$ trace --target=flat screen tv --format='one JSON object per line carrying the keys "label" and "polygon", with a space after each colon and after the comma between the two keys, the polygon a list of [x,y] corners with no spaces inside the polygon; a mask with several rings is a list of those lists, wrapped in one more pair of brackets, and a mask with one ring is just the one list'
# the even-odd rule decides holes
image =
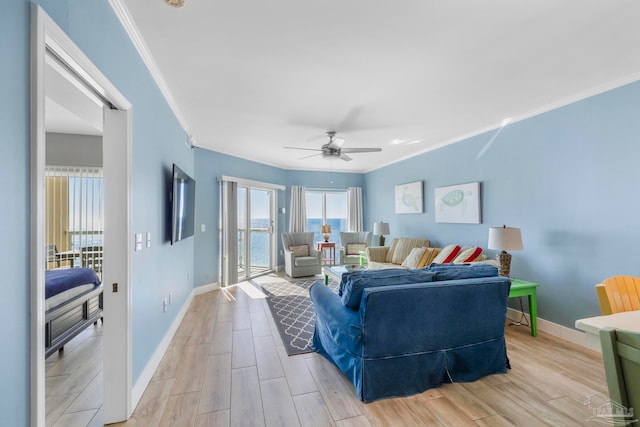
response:
{"label": "flat screen tv", "polygon": [[195,180],[180,169],[177,165],[173,164],[172,180],[171,199],[172,214],[171,215],[171,244],[172,244],[194,235],[195,205]]}

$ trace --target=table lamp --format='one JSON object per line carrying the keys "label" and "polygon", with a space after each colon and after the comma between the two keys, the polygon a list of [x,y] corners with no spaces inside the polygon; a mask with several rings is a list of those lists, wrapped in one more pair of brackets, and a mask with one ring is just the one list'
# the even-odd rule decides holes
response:
{"label": "table lamp", "polygon": [[332,231],[331,226],[327,224],[321,226],[321,231],[323,234],[323,238],[325,242],[328,242],[329,240],[329,235]]}
{"label": "table lamp", "polygon": [[488,248],[502,251],[496,256],[497,263],[498,262],[499,274],[501,276],[509,277],[511,260],[512,256],[505,251],[510,250],[522,250],[523,247],[520,228],[510,227],[502,226],[504,227],[491,227],[489,231]]}
{"label": "table lamp", "polygon": [[379,235],[379,246],[384,246],[385,242],[384,234],[385,235],[391,234],[390,233],[389,224],[385,222],[380,221],[375,223],[374,224],[373,234],[378,235]]}

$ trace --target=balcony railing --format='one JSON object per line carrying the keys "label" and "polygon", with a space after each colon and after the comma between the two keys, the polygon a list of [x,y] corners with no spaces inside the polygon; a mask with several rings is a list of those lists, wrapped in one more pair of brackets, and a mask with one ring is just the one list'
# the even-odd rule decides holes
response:
{"label": "balcony railing", "polygon": [[249,228],[251,244],[250,251],[250,271],[247,272],[245,256],[246,240],[245,235],[247,230],[243,228],[238,228],[238,271],[241,276],[251,277],[258,274],[271,270],[270,256],[271,246],[269,228]]}

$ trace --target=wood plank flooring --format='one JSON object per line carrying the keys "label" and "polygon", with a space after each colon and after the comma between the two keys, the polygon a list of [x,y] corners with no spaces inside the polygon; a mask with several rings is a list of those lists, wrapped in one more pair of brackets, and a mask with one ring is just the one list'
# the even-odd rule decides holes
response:
{"label": "wood plank flooring", "polygon": [[[475,382],[448,384],[412,397],[385,400],[364,404],[358,400],[352,386],[331,363],[315,353],[287,356],[265,300],[246,284],[216,291],[195,297],[170,346],[130,420],[116,426],[334,426],[338,427],[381,426],[573,426],[598,425],[588,419],[593,413],[584,403],[595,392],[608,396],[601,355],[541,332],[538,337],[530,337],[528,327],[508,327],[506,331],[508,350],[512,368],[507,374],[489,376]],[[67,346],[63,357],[53,356],[47,360],[47,426],[83,427],[101,425],[101,330],[100,326],[90,328],[76,341]],[[264,276],[255,280],[274,280],[274,276]]]}

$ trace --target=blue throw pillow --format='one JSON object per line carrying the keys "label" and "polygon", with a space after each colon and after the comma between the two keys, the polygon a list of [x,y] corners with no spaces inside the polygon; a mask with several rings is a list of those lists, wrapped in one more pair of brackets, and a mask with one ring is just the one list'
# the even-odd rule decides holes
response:
{"label": "blue throw pillow", "polygon": [[490,264],[481,264],[432,264],[424,270],[435,274],[434,281],[439,281],[465,279],[475,278],[490,277],[498,276],[498,268]]}
{"label": "blue throw pillow", "polygon": [[384,269],[382,270],[370,270],[359,272],[355,272],[343,275],[340,286],[339,291],[343,304],[347,307],[354,310],[358,310],[364,289],[370,287],[387,286],[405,284],[429,282],[433,282],[435,273],[421,269],[415,270],[393,269]]}

